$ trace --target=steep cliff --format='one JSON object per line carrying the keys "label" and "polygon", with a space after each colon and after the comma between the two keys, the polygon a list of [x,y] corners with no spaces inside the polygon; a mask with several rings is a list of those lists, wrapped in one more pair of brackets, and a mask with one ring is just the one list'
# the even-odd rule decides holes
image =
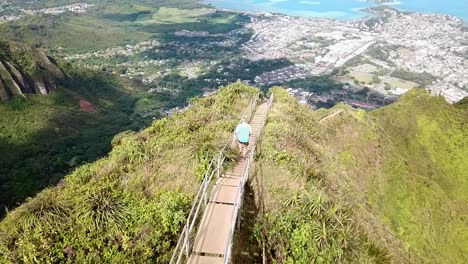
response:
{"label": "steep cliff", "polygon": [[11,99],[16,96],[25,96],[25,94],[38,94],[47,95],[52,91],[56,89],[56,80],[67,77],[54,60],[47,56],[43,50],[30,48],[18,43],[11,43],[1,42],[0,47],[2,50],[0,53],[0,97],[3,102]]}

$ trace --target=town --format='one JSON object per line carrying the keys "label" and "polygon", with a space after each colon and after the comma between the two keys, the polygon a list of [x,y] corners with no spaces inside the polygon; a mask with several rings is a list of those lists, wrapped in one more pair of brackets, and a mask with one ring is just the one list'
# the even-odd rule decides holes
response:
{"label": "town", "polygon": [[[0,16],[0,22],[12,21],[17,20],[27,15],[46,14],[56,15],[61,14],[67,12],[77,13],[81,13],[85,12],[90,8],[95,6],[94,4],[82,3],[77,3],[73,4],[56,7],[34,10],[19,9],[14,11],[13,14],[4,15]],[[3,2],[0,2],[0,8],[3,4]]]}
{"label": "town", "polygon": [[[387,95],[400,95],[414,87],[426,87],[432,94],[444,96],[448,102],[452,103],[460,100],[468,95],[468,47],[466,41],[468,37],[468,31],[462,20],[451,16],[433,14],[403,13],[390,8],[382,10],[373,10],[381,17],[385,18],[372,25],[373,20],[342,21],[325,19],[312,19],[291,17],[277,14],[256,15],[248,27],[253,30],[254,34],[250,41],[244,47],[250,58],[257,59],[287,58],[296,63],[293,66],[263,74],[256,79],[257,84],[277,83],[281,78],[286,81],[313,76],[328,74],[335,69],[345,69],[346,74],[339,79],[345,83],[354,83],[363,85]],[[419,75],[430,76],[429,81],[420,80]],[[407,72],[406,76],[396,76],[395,72]]]}
{"label": "town", "polygon": [[[300,100],[308,100],[312,102],[346,100],[359,107],[353,91],[367,89],[378,98],[374,103],[366,99],[367,108],[385,104],[414,88],[424,88],[434,96],[443,96],[450,104],[459,101],[468,95],[468,44],[468,28],[461,19],[445,15],[402,12],[388,7],[368,9],[373,17],[354,20],[340,20],[293,17],[280,14],[247,12],[218,9],[211,11],[245,15],[251,20],[241,27],[224,33],[213,33],[186,28],[169,33],[163,41],[157,38],[141,42],[76,54],[69,53],[65,47],[59,48],[55,55],[88,68],[110,71],[123,77],[139,80],[150,85],[167,75],[176,73],[191,80],[214,71],[215,75],[203,79],[203,89],[213,89],[230,81],[238,79],[259,87],[270,87],[276,85],[289,86],[291,82],[322,76],[327,76],[347,89],[342,89],[341,93],[351,95],[347,99],[333,91],[312,91],[314,87],[294,87],[294,95],[312,93],[306,96],[299,96]],[[66,12],[82,13],[95,5],[78,3],[54,8],[34,10],[23,10],[12,17],[2,16],[2,20],[13,20],[25,15],[46,14],[60,14]],[[234,78],[231,71],[240,67],[239,63],[266,65],[276,60],[286,60],[290,62],[281,67],[268,70],[257,70],[252,78],[252,69],[246,66],[240,75]],[[151,87],[158,91],[166,87]]]}

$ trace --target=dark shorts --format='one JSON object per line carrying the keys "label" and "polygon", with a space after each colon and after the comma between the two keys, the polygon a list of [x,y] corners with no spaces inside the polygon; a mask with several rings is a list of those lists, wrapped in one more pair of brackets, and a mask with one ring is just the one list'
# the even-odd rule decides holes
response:
{"label": "dark shorts", "polygon": [[240,145],[241,144],[247,146],[249,145],[249,142],[242,142],[238,141]]}

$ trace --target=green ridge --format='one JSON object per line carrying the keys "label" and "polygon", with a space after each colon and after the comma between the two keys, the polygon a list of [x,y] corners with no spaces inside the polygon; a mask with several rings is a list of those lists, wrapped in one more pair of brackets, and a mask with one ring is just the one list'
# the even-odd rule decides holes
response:
{"label": "green ridge", "polygon": [[0,263],[16,263],[20,262],[33,263],[63,262],[70,263],[167,263],[183,222],[190,208],[191,200],[197,189],[205,168],[213,155],[225,142],[253,96],[258,90],[239,84],[234,84],[220,90],[215,96],[203,99],[193,99],[190,106],[186,111],[154,122],[150,127],[139,133],[128,132],[115,137],[113,141],[113,149],[107,157],[90,164],[83,165],[66,177],[63,184],[45,190],[38,195],[7,215],[0,225]]}
{"label": "green ridge", "polygon": [[[467,255],[467,165],[463,158],[467,156],[467,104],[449,105],[441,98],[431,97],[422,90],[413,90],[393,104],[370,113],[340,104],[331,109],[314,111],[301,105],[282,88],[272,88],[275,100],[258,148],[243,214],[243,231],[235,236],[234,259],[241,263],[259,263],[262,256],[257,254],[246,255],[241,252],[263,253],[267,263],[466,263]],[[126,132],[114,137],[112,150],[107,157],[80,167],[65,178],[64,183],[45,190],[8,214],[0,224],[0,263],[92,262],[97,263],[167,263],[208,162],[229,136],[256,89],[237,83],[219,90],[215,95],[201,99],[193,99],[188,110],[157,121],[142,132]]]}
{"label": "green ridge", "polygon": [[384,263],[390,261],[400,263],[465,263],[468,256],[467,247],[467,206],[468,180],[466,176],[468,149],[467,122],[468,117],[466,107],[449,105],[441,98],[431,97],[422,90],[414,90],[403,97],[396,103],[372,112],[366,112],[341,105],[329,110],[312,111],[300,105],[283,90],[273,89],[276,101],[271,112],[260,147],[258,171],[253,180],[253,188],[257,196],[256,203],[259,210],[253,234],[260,245],[266,245],[269,259],[273,262],[284,263],[322,263],[339,262]]}

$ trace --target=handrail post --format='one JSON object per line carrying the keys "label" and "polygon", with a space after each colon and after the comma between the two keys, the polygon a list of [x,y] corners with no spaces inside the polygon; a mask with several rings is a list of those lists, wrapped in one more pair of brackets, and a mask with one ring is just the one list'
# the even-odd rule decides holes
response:
{"label": "handrail post", "polygon": [[[204,202],[206,206],[208,203],[208,195],[206,190],[205,189],[203,196]],[[208,184],[204,183],[205,186]]]}
{"label": "handrail post", "polygon": [[218,158],[218,167],[217,165],[218,169],[217,174],[218,180],[220,177],[221,172],[220,174],[221,166],[221,155],[219,155]]}
{"label": "handrail post", "polygon": [[190,227],[189,228],[190,223],[187,223],[186,228],[185,244],[186,248],[186,254],[188,258],[190,255]]}
{"label": "handrail post", "polygon": [[239,206],[237,214],[237,229],[239,232],[241,225],[240,227],[241,215],[241,210],[240,205],[237,206]]}

